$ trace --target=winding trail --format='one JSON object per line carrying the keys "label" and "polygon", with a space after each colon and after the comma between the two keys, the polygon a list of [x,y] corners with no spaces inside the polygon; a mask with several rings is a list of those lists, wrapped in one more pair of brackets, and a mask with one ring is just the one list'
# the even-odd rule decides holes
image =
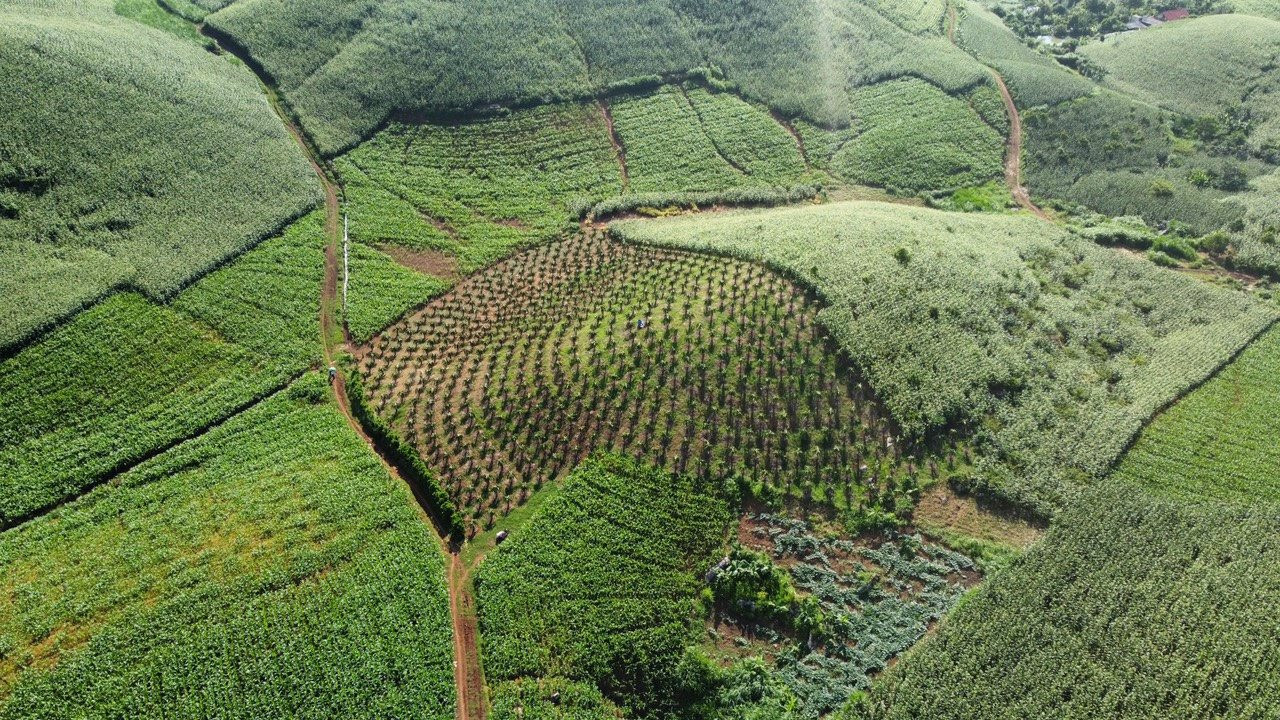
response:
{"label": "winding trail", "polygon": [[[992,75],[1001,96],[1009,123],[1009,133],[1004,166],[1005,182],[1018,205],[1042,219],[1049,220],[1047,214],[1031,200],[1028,189],[1023,185],[1021,175],[1022,135],[1022,126],[1020,114],[1004,79],[997,69],[976,58]],[[958,48],[955,41],[955,35],[957,23],[957,10],[955,4],[949,3],[946,32],[947,39]]]}
{"label": "winding trail", "polygon": [[[460,549],[450,542],[447,531],[434,522],[423,490],[409,482],[376,444],[353,414],[342,375],[338,373],[332,379],[331,385],[339,408],[354,432],[369,446],[390,475],[406,485],[413,494],[424,522],[432,527],[450,557],[446,576],[454,641],[454,669],[458,720],[485,720],[487,714],[483,673],[477,645],[478,627],[467,571],[459,556]],[[345,322],[338,323],[338,254],[342,235],[340,217],[340,188],[258,64],[235,44],[223,42],[201,24],[196,25],[197,30],[214,42],[219,51],[234,56],[255,74],[272,108],[311,166],[323,186],[325,199],[325,268],[320,299],[320,330],[324,364],[332,368],[339,353],[353,350],[350,334]],[[160,6],[174,16],[185,20],[162,0]]]}

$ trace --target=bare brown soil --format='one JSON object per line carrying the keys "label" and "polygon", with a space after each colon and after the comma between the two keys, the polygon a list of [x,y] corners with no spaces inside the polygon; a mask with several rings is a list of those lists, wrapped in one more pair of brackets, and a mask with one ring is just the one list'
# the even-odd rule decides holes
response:
{"label": "bare brown soil", "polygon": [[456,258],[444,252],[433,250],[418,250],[392,244],[380,244],[378,248],[400,264],[428,275],[444,279],[452,282],[458,280],[460,275]]}
{"label": "bare brown soil", "polygon": [[628,191],[630,186],[625,147],[617,134],[609,103],[604,99],[600,99],[599,104],[601,114],[606,126],[610,140],[616,154],[620,170],[622,188],[624,193]]}
{"label": "bare brown soil", "polygon": [[1028,548],[1041,538],[1045,530],[972,497],[963,497],[956,494],[944,483],[939,483],[922,494],[913,514],[914,519],[924,527],[947,528],[978,539],[995,542],[1021,549]]}

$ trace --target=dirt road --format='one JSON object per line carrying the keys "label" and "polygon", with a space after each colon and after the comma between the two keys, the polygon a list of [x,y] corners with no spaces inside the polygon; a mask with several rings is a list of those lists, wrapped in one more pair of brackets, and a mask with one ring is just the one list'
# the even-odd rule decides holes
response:
{"label": "dirt road", "polygon": [[[457,719],[462,720],[483,720],[486,716],[484,681],[477,646],[478,631],[473,599],[470,594],[466,570],[460,560],[457,549],[451,546],[446,532],[434,523],[422,490],[413,486],[383,454],[352,413],[342,376],[338,374],[331,380],[337,403],[352,429],[373,450],[389,473],[409,487],[418,503],[423,520],[434,528],[450,558],[447,580],[455,648],[455,682],[457,697]],[[344,322],[338,333],[338,255],[341,238],[339,187],[281,101],[275,90],[256,69],[256,65],[218,42],[217,38],[205,33],[224,52],[235,55],[257,75],[271,106],[314,170],[324,189],[325,203],[325,270],[320,299],[321,339],[325,366],[333,366],[339,351],[352,349],[349,333]],[[178,17],[168,6],[161,4],[166,10]]]}
{"label": "dirt road", "polygon": [[[1004,79],[996,69],[984,63],[994,79],[1002,99],[1009,122],[1009,133],[1004,168],[1005,181],[1015,202],[1023,208],[1043,219],[1048,219],[1047,214],[1032,202],[1028,191],[1021,181],[1022,127],[1020,114]],[[957,11],[954,5],[949,5],[946,33],[948,40],[954,44],[957,21]]]}

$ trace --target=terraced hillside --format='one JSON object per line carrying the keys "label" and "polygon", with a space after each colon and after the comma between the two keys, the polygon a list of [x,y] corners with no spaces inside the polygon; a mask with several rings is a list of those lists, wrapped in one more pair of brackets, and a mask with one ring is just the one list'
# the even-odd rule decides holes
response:
{"label": "terraced hillside", "polygon": [[943,3],[933,2],[924,16],[887,3],[854,0],[727,3],[660,0],[622,4],[599,1],[569,5],[553,0],[516,3],[506,0],[431,5],[418,0],[386,0],[354,6],[330,1],[238,0],[189,7],[213,31],[244,48],[279,85],[324,153],[332,155],[355,144],[388,118],[404,111],[440,115],[500,104],[523,104],[580,98],[605,90],[694,72],[726,75],[730,82],[789,117],[803,116],[826,126],[848,124],[850,114],[844,89],[909,75],[921,76],[954,93],[987,81],[982,67],[942,38]]}

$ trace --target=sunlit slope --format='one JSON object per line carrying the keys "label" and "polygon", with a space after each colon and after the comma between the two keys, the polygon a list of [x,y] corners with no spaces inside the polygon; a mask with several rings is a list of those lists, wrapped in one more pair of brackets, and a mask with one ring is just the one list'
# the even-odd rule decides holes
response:
{"label": "sunlit slope", "polygon": [[1080,52],[1106,71],[1102,83],[1130,96],[1184,114],[1196,116],[1218,114],[1247,97],[1252,87],[1274,71],[1280,55],[1280,21],[1245,15],[1213,15],[1166,24],[1148,31],[1125,34],[1111,39],[1082,46]]}
{"label": "sunlit slope", "polygon": [[958,214],[882,203],[854,202],[805,207],[614,223],[613,232],[624,240],[677,246],[758,259],[785,269],[819,290],[828,304],[819,317],[862,370],[907,435],[956,431],[973,433],[984,450],[981,477],[1010,498],[1047,513],[1061,507],[1093,479],[1104,475],[1132,436],[1154,412],[1211,373],[1274,319],[1276,313],[1242,296],[1095,245],[1059,227],[1027,216]]}
{"label": "sunlit slope", "polygon": [[275,78],[324,153],[336,153],[369,135],[386,117],[401,111],[435,115],[482,109],[492,104],[535,103],[567,99],[701,69],[723,76],[752,98],[763,101],[787,116],[803,116],[827,126],[849,122],[847,88],[908,75],[919,76],[949,91],[959,91],[987,81],[983,67],[944,38],[941,2],[921,3],[920,12],[908,12],[893,3],[847,0],[726,1],[646,0],[642,2],[541,0],[471,0],[467,2],[427,2],[423,0],[373,0],[357,4],[326,0],[239,0],[206,17],[208,28],[242,47]]}
{"label": "sunlit slope", "polygon": [[118,286],[130,286],[156,298],[166,298],[231,255],[265,238],[318,201],[318,188],[314,176],[250,73],[190,42],[114,14],[108,1],[85,3],[52,2],[7,4],[0,12],[0,190],[0,348],[11,347]]}
{"label": "sunlit slope", "polygon": [[1274,540],[1280,529],[1274,507],[1244,508],[1182,502],[1152,497],[1132,487],[1109,486],[1093,492],[1059,519],[1042,543],[979,590],[946,619],[937,635],[925,641],[878,681],[868,701],[843,714],[843,718],[912,720],[925,717],[940,720],[980,717],[1005,719],[1044,718],[1079,720],[1098,718],[1271,718],[1280,699],[1275,679],[1280,672],[1280,645],[1275,642],[1275,618],[1280,609],[1280,551]]}

